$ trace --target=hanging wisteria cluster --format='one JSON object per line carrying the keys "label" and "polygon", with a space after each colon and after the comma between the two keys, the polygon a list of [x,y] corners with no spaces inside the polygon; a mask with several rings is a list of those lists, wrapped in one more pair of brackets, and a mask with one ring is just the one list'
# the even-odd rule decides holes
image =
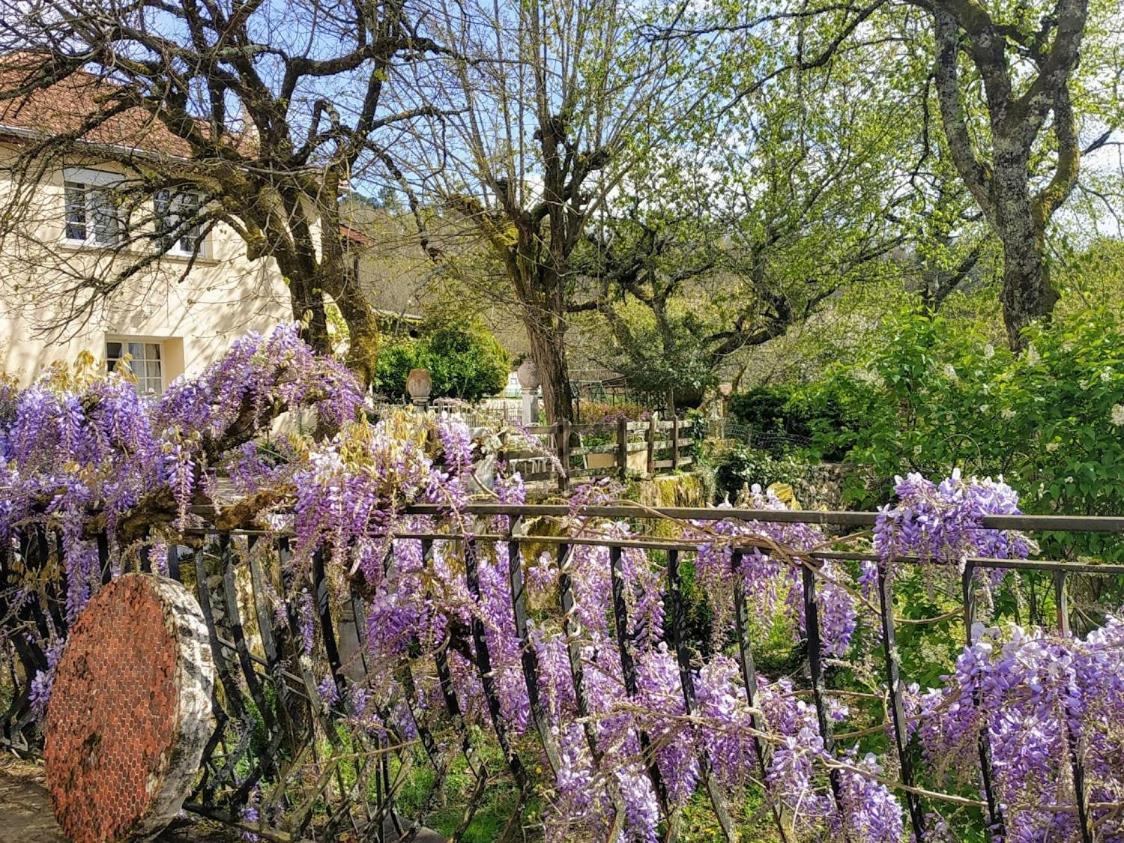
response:
{"label": "hanging wisteria cluster", "polygon": [[[728,520],[695,524],[691,535],[699,544],[697,563],[699,577],[711,595],[731,595],[734,577],[739,577],[757,618],[771,619],[782,611],[792,618],[801,634],[805,630],[802,568],[814,562],[808,553],[828,548],[829,539],[819,527],[810,524]],[[817,568],[819,582],[816,595],[825,655],[840,656],[847,651],[856,628],[858,615],[854,586],[848,574],[830,561],[823,561]],[[754,485],[738,504],[753,510],[783,510],[788,508],[774,493]],[[763,542],[766,546],[744,550],[735,566],[735,553],[731,539],[752,537]],[[716,608],[725,615],[729,610],[729,605],[715,601]]]}
{"label": "hanging wisteria cluster", "polygon": [[[772,815],[798,839],[903,840],[904,807],[890,786],[898,762],[862,751],[858,742],[826,742],[801,674],[757,678],[750,690],[734,649],[733,592],[739,589],[760,629],[781,618],[798,638],[806,635],[804,571],[814,570],[822,653],[840,662],[878,635],[860,635],[863,603],[879,564],[890,575],[901,557],[915,556],[952,570],[969,557],[1021,558],[1033,549],[1024,536],[981,526],[984,516],[1018,513],[1016,494],[1004,483],[953,476],[937,484],[914,474],[897,482],[897,500],[879,512],[869,564],[850,566],[816,559],[833,538],[814,525],[736,519],[678,525],[708,611],[710,641],[693,641],[684,667],[669,634],[668,583],[664,560],[632,545],[630,524],[588,518],[581,508],[605,495],[601,488],[578,489],[565,523],[513,523],[508,515],[472,518],[464,504],[480,495],[508,505],[524,502],[524,484],[503,462],[506,444],[449,416],[404,412],[371,423],[362,415],[362,393],[346,370],[311,353],[290,326],[265,337],[248,336],[199,378],[180,380],[158,399],[140,398],[132,384],[115,375],[79,383],[42,382],[22,391],[0,386],[0,535],[9,551],[28,529],[60,534],[68,621],[72,621],[103,577],[95,533],[105,531],[110,561],[119,569],[132,541],[157,551],[192,522],[199,499],[218,505],[219,490],[256,503],[255,524],[292,540],[281,591],[274,594],[278,617],[294,619],[302,659],[315,662],[321,649],[310,571],[322,561],[335,601],[358,592],[363,602],[368,684],[354,686],[322,670],[319,697],[358,727],[413,740],[435,716],[457,717],[501,743],[515,777],[534,769],[548,839],[655,840],[665,821],[705,793],[739,816],[747,788],[759,788]],[[1092,803],[1104,806],[1124,800],[1124,623],[1114,620],[1082,640],[1023,630],[978,629],[941,688],[908,692],[909,723],[935,779],[969,791],[978,785],[978,737],[987,734],[1008,835],[1015,840],[1070,839],[1074,833],[1073,757],[1083,759]],[[31,705],[44,707],[63,640],[61,630],[38,641],[46,666],[31,684]],[[538,528],[625,544],[616,558],[605,544],[573,543],[565,553],[534,539]],[[785,509],[778,497],[755,487],[741,505],[765,512]],[[1116,810],[1101,807],[1093,815],[1108,839],[1124,832]],[[316,430],[316,438],[269,432],[277,416]],[[841,725],[860,715],[828,693],[829,720]],[[17,617],[20,601],[36,599],[31,583],[9,598]],[[419,503],[439,505],[441,516],[406,512]],[[25,625],[3,633],[29,635]]]}
{"label": "hanging wisteria cluster", "polygon": [[954,469],[950,477],[937,484],[916,473],[895,479],[896,503],[881,508],[875,527],[875,548],[880,558],[885,560],[904,555],[915,555],[934,562],[961,563],[969,556],[1004,559],[1025,558],[1032,549],[1026,537],[1016,532],[982,527],[983,516],[1019,514],[1018,497],[1014,490],[1001,480],[962,478],[959,469]]}
{"label": "hanging wisteria cluster", "polygon": [[1119,807],[1108,807],[1124,801],[1124,720],[1120,713],[1124,704],[1124,622],[1110,617],[1108,624],[1082,640],[1015,628],[1007,635],[979,626],[973,631],[974,641],[957,660],[955,671],[943,687],[910,694],[912,723],[931,766],[954,780],[975,767],[980,733],[987,734],[1008,839],[1018,842],[1079,839],[1072,758],[1081,759],[1090,804],[1092,818],[1100,839],[1115,840],[1124,836],[1124,822]]}
{"label": "hanging wisteria cluster", "polygon": [[[105,534],[115,574],[130,543],[143,538],[157,543],[167,528],[185,526],[195,496],[283,413],[310,412],[324,424],[338,426],[357,416],[363,396],[350,372],[338,364],[312,352],[292,325],[279,327],[266,337],[250,333],[233,344],[227,354],[197,377],[177,379],[159,398],[139,394],[134,383],[118,372],[99,377],[51,373],[23,391],[0,383],[0,541],[10,545],[20,530],[47,545],[50,534],[59,535],[67,623],[72,623],[103,579],[94,531]],[[49,615],[44,621],[49,630],[34,632],[52,670],[62,633]],[[19,588],[4,597],[8,612],[18,614],[25,602],[36,599],[32,588]],[[36,707],[42,710],[50,683],[49,672],[34,685]]]}

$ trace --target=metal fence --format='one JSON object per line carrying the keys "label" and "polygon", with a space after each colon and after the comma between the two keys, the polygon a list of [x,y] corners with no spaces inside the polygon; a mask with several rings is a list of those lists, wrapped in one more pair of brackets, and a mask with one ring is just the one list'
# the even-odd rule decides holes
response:
{"label": "metal fence", "polygon": [[[300,656],[302,618],[291,600],[279,605],[270,592],[295,590],[286,561],[291,549],[288,537],[250,531],[223,533],[208,529],[186,532],[162,564],[141,554],[140,569],[159,568],[194,591],[205,616],[216,667],[215,729],[187,810],[229,823],[246,825],[242,809],[252,800],[276,825],[254,823],[253,830],[267,840],[410,839],[437,803],[456,754],[474,780],[452,839],[462,839],[489,788],[505,777],[522,800],[528,795],[534,768],[526,741],[516,744],[501,718],[483,620],[476,613],[466,628],[450,627],[445,645],[432,652],[412,651],[395,675],[410,706],[419,673],[435,677],[443,704],[442,711],[410,711],[418,730],[415,741],[388,728],[358,729],[343,702],[352,686],[368,682],[364,635],[368,606],[362,585],[352,580],[349,601],[330,600],[325,556],[316,554],[306,583],[314,612],[318,644],[314,660]],[[685,619],[683,569],[699,550],[699,541],[664,537],[644,529],[623,538],[600,533],[524,536],[520,526],[538,518],[628,520],[638,526],[726,520],[827,525],[840,530],[866,530],[875,523],[876,513],[682,508],[649,509],[633,505],[587,506],[469,504],[465,520],[439,520],[434,532],[399,534],[397,538],[419,540],[427,564],[440,543],[457,543],[468,593],[479,600],[478,554],[502,542],[508,550],[512,619],[523,646],[522,672],[531,706],[531,732],[546,758],[558,751],[538,699],[542,672],[529,643],[525,546],[551,546],[558,562],[556,616],[569,636],[575,599],[565,560],[580,545],[607,547],[613,623],[627,698],[637,696],[636,664],[631,656],[636,629],[628,608],[620,558],[629,547],[652,551],[662,562],[666,616],[663,637],[679,665],[682,696],[688,715],[696,708],[693,654],[706,643],[694,639]],[[28,704],[31,678],[46,667],[46,655],[25,630],[44,640],[52,628],[65,633],[65,583],[45,573],[58,570],[59,537],[31,527],[0,549],[0,616],[6,631],[12,700],[0,719],[3,741],[12,749],[33,754],[37,743]],[[925,816],[925,800],[940,797],[917,786],[916,759],[907,746],[900,660],[896,648],[892,582],[879,567],[878,600],[888,721],[901,774],[892,784],[904,800],[916,840],[931,839]],[[827,753],[835,749],[827,706],[828,682],[816,595],[823,561],[871,559],[870,551],[826,548],[809,552],[783,551],[783,558],[799,569],[804,591],[806,642],[803,674]],[[978,614],[973,572],[989,569],[1047,573],[1053,580],[1058,631],[1070,635],[1069,583],[1076,577],[1122,577],[1124,566],[1065,560],[964,559],[961,605],[966,639]],[[479,675],[504,770],[483,753],[465,725],[465,710],[450,677],[449,649],[468,657]],[[1124,517],[1004,516],[984,518],[984,527],[1025,531],[1124,533]],[[756,710],[757,675],[741,578],[735,578],[735,653],[750,710]],[[981,811],[1000,835],[1005,821],[992,784],[994,776],[986,731],[979,735],[980,779],[986,799],[959,801]],[[413,816],[406,822],[394,810],[405,780],[420,766],[429,767],[427,792],[411,801]],[[1080,756],[1072,756],[1075,801],[1084,843],[1095,840]],[[646,770],[668,821],[666,790],[647,735],[639,734]],[[579,712],[587,706],[580,652],[570,646],[570,677]],[[730,537],[734,565],[763,542],[748,535]],[[735,839],[735,822],[717,795],[711,802],[727,839]],[[98,542],[104,582],[113,576],[105,536]],[[435,506],[415,506],[409,513],[441,518],[447,511]],[[764,781],[768,747],[755,740],[757,760]],[[506,530],[487,532],[491,516],[507,516]],[[36,582],[34,599],[13,599]],[[702,787],[711,787],[702,758]],[[922,560],[906,557],[897,561],[909,566]],[[778,818],[780,839],[790,839]],[[384,709],[379,722],[392,722]]]}

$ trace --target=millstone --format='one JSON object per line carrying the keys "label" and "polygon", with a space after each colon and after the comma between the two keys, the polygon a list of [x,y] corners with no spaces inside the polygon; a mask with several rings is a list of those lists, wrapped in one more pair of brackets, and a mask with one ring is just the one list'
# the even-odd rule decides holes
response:
{"label": "millstone", "polygon": [[70,631],[56,671],[46,717],[45,738],[46,782],[60,828],[75,843],[104,843],[150,836],[165,826],[177,815],[196,775],[206,741],[212,732],[211,705],[213,666],[204,619],[192,595],[176,581],[151,575],[129,574],[109,583],[92,599]]}

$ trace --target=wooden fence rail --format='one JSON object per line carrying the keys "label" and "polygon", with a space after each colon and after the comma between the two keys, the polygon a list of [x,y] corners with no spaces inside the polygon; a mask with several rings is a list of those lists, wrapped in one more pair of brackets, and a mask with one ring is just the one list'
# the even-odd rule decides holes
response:
{"label": "wooden fence rail", "polygon": [[640,421],[619,420],[607,423],[573,424],[565,421],[552,425],[530,426],[524,431],[540,439],[543,449],[555,458],[551,459],[531,450],[508,450],[505,456],[528,482],[549,480],[556,482],[559,489],[564,491],[576,480],[611,476],[623,480],[631,474],[650,477],[665,472],[685,469],[694,464],[693,446],[698,442],[702,429],[698,423],[677,418],[663,419],[654,414],[649,419]]}

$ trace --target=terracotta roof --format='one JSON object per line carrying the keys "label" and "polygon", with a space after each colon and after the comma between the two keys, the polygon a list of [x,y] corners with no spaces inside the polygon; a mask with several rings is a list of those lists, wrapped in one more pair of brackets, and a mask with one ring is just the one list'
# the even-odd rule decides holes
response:
{"label": "terracotta roof", "polygon": [[362,247],[370,247],[376,244],[374,238],[357,228],[351,226],[345,223],[341,223],[340,228],[340,233],[342,238]]}
{"label": "terracotta roof", "polygon": [[[104,103],[119,87],[88,72],[79,71],[48,88],[36,89],[24,97],[0,100],[0,133],[47,136],[79,130],[84,120],[104,107]],[[97,145],[121,147],[153,154],[187,157],[191,154],[189,144],[169,131],[162,123],[140,108],[133,108],[107,119],[83,135],[81,140]],[[0,91],[9,91],[25,83],[35,71],[39,57],[25,53],[8,55],[0,59]]]}

